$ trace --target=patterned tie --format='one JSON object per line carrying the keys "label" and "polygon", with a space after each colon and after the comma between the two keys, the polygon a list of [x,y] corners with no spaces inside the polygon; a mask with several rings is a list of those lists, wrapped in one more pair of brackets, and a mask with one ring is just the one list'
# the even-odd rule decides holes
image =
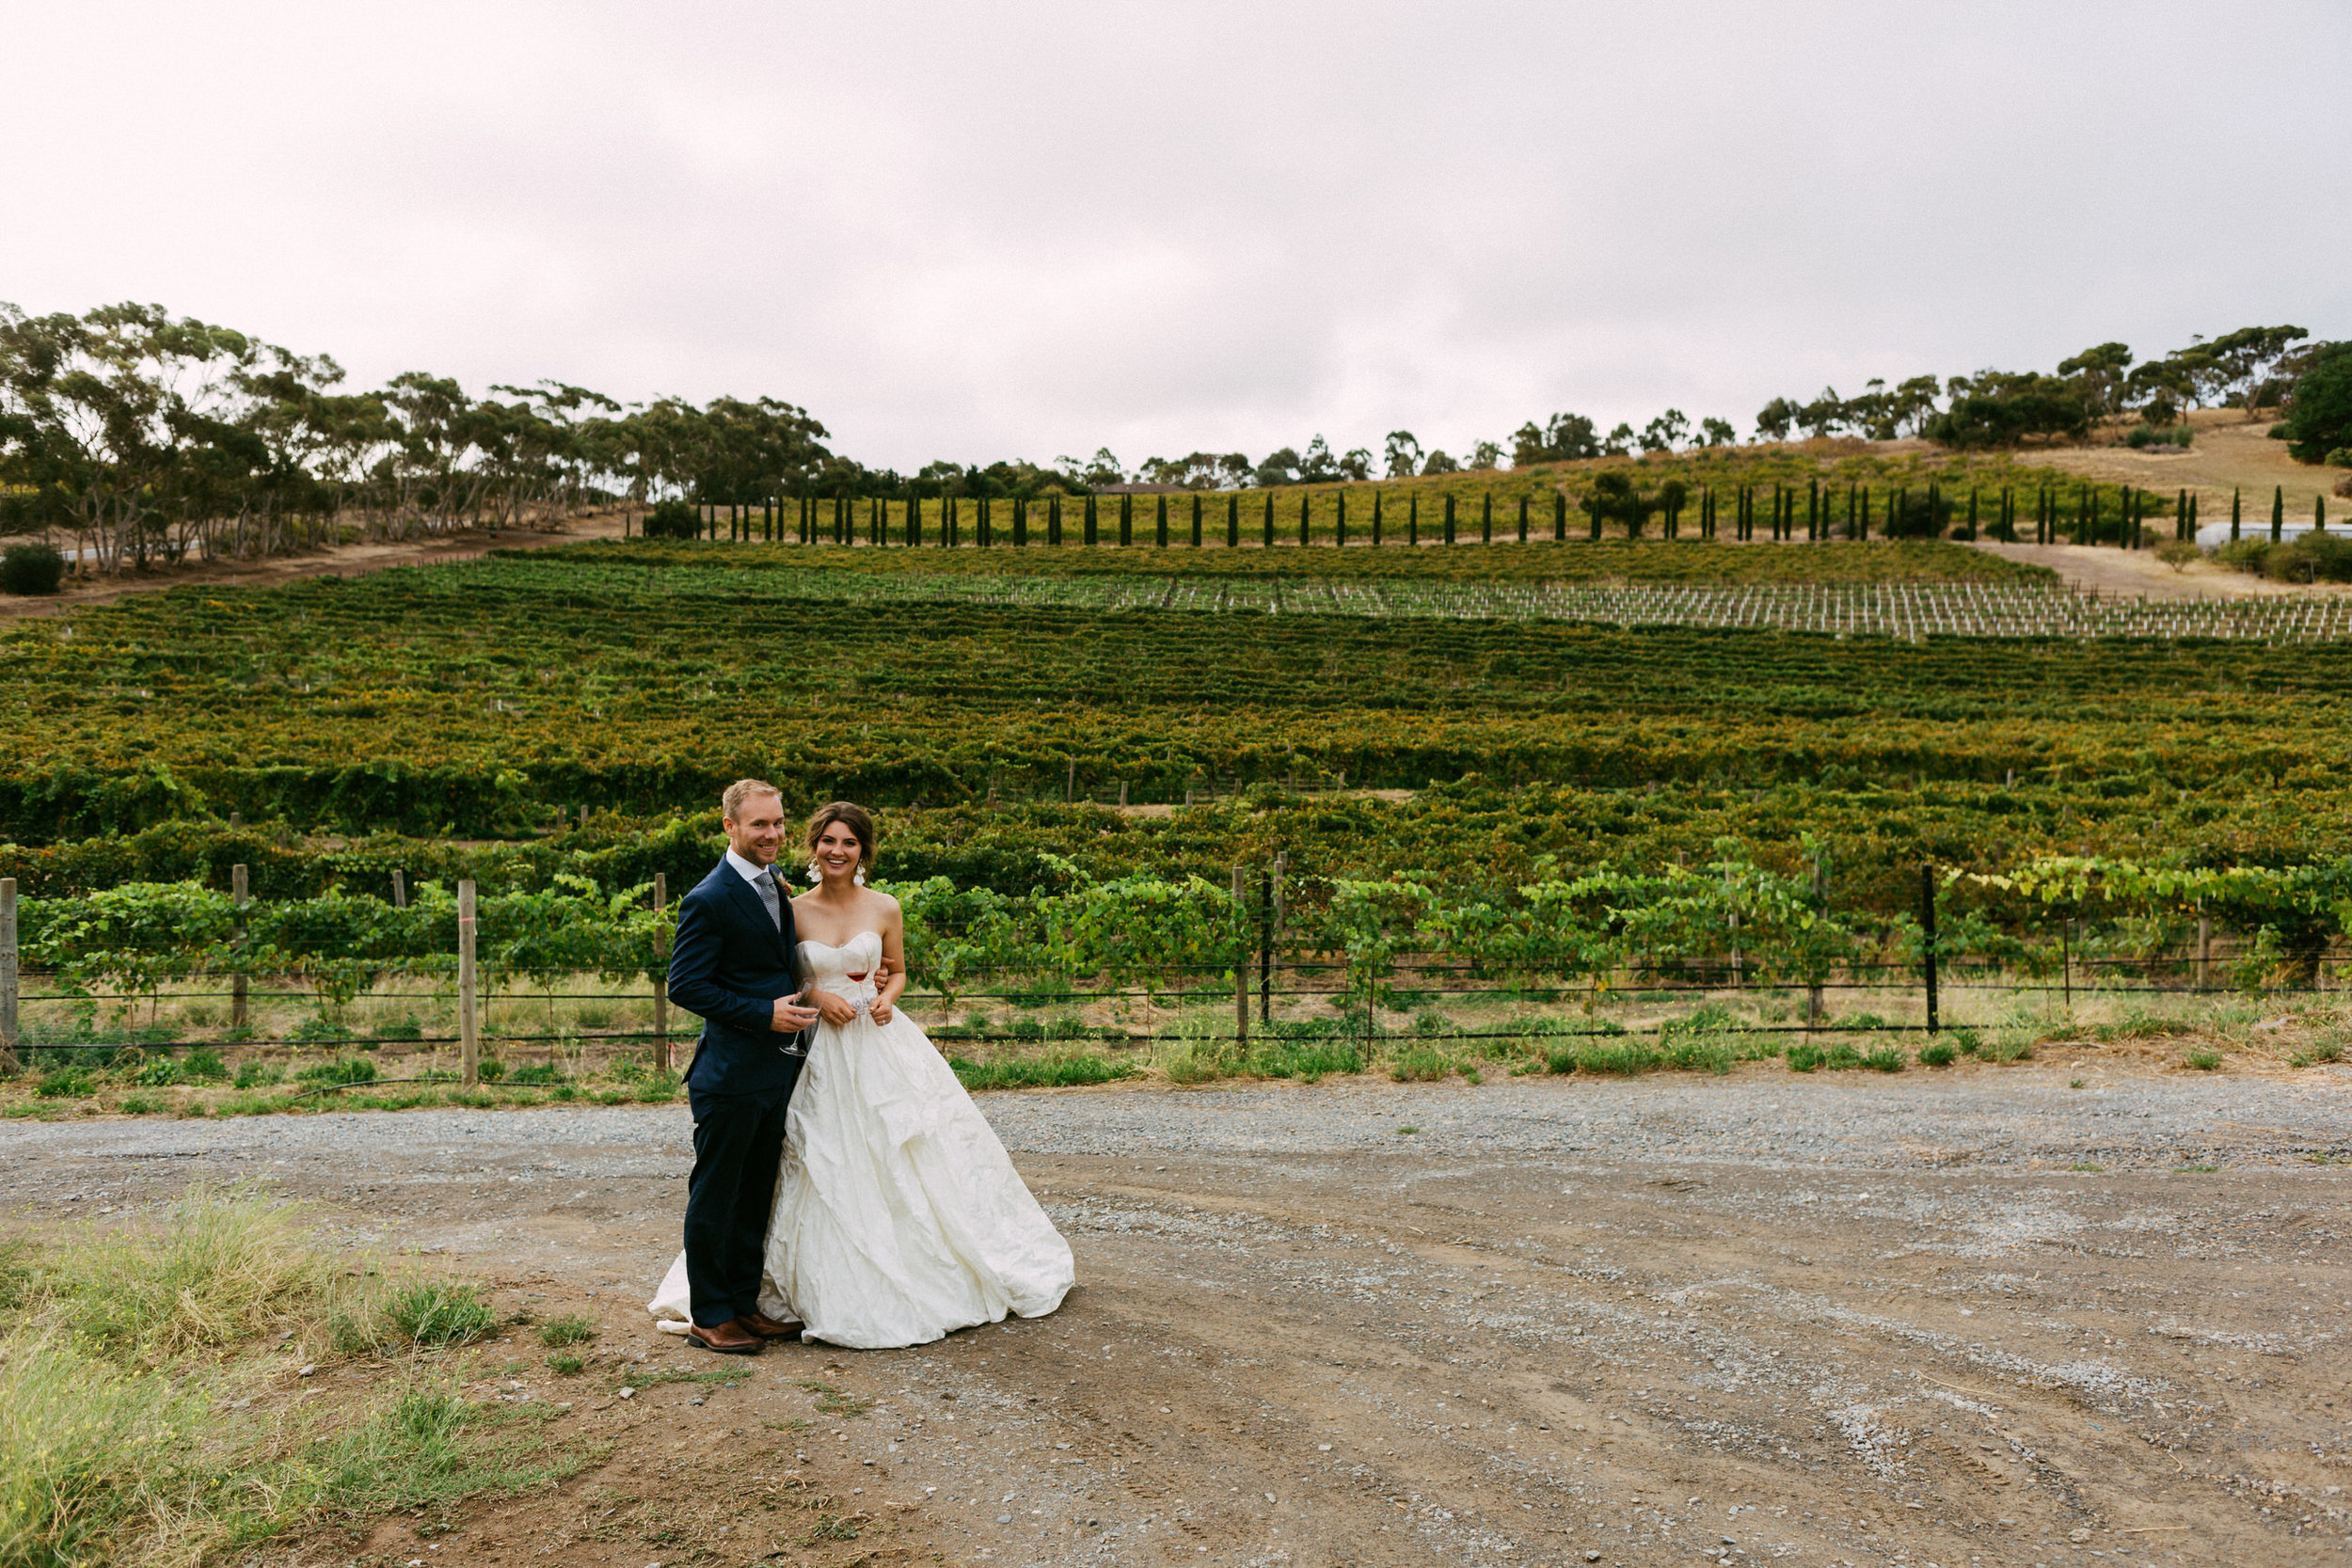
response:
{"label": "patterned tie", "polygon": [[755,882],[755,889],[772,922],[780,934],[782,927],[781,900],[776,873],[773,867],[768,867]]}

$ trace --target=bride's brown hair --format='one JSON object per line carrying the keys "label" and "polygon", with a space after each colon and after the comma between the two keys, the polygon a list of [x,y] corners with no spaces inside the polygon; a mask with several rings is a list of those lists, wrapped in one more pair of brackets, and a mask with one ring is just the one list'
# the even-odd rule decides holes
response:
{"label": "bride's brown hair", "polygon": [[819,807],[808,821],[804,835],[805,847],[813,854],[820,838],[828,828],[837,823],[848,828],[861,846],[860,867],[868,870],[872,868],[875,850],[875,833],[871,815],[863,807],[853,802],[836,800]]}

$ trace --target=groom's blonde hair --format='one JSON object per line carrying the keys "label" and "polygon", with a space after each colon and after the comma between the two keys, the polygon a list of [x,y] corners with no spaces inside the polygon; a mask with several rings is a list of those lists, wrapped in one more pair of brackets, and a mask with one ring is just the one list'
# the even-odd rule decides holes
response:
{"label": "groom's blonde hair", "polygon": [[740,779],[727,785],[722,797],[723,817],[728,820],[739,820],[740,809],[744,801],[755,796],[773,795],[781,800],[781,791],[775,786],[762,780],[746,778]]}

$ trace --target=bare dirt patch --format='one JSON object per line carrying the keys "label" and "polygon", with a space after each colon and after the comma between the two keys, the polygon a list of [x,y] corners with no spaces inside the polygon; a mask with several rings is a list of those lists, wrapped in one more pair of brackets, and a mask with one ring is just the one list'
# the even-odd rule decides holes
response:
{"label": "bare dirt patch", "polygon": [[452,1521],[391,1518],[362,1543],[326,1536],[262,1560],[406,1563],[869,1562],[1338,1564],[1757,1561],[2052,1563],[2095,1549],[2130,1562],[2305,1562],[2343,1547],[2347,1414],[2336,1352],[2352,1284],[2344,1260],[2352,1071],[2328,1067],[2271,1079],[2036,1065],[1925,1074],[1400,1085],[1363,1082],[989,1096],[982,1102],[1079,1255],[1081,1285],[1060,1313],[888,1354],[793,1345],[739,1363],[650,1332],[641,1307],[673,1251],[688,1151],[684,1113],[655,1107],[23,1125],[0,1131],[26,1230],[100,1204],[146,1206],[196,1178],[256,1177],[333,1206],[354,1243],[413,1247],[495,1285],[501,1311],[587,1315],[599,1328],[579,1373],[559,1376],[526,1327],[483,1354],[472,1396],[563,1405],[556,1425],[611,1455],[540,1496],[471,1506]]}
{"label": "bare dirt patch", "polygon": [[2025,459],[2101,482],[2131,483],[2168,494],[2185,487],[2199,497],[2201,522],[2228,521],[2232,490],[2241,492],[2247,522],[2266,525],[2274,488],[2283,487],[2289,516],[2309,519],[2314,499],[2344,478],[2344,470],[2299,464],[2288,455],[2285,444],[2266,436],[2275,416],[2249,422],[2238,410],[2207,410],[2189,415],[2195,443],[2187,449],[2134,449],[2118,445],[2092,445],[2028,451]]}

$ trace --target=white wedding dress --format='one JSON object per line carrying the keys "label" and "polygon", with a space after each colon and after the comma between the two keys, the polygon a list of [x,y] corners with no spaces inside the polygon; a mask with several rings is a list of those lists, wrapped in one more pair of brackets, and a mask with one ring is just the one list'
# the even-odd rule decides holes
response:
{"label": "white wedding dress", "polygon": [[[903,1010],[880,1025],[863,1009],[848,1025],[818,1023],[790,1103],[785,1157],[767,1240],[759,1309],[772,1318],[803,1321],[807,1338],[849,1348],[884,1348],[929,1342],[965,1326],[1053,1312],[1075,1281],[1072,1252],[1023,1182],[1000,1143],[936,1048]],[[882,937],[866,931],[841,948],[808,941],[799,944],[803,976],[812,986],[854,1002],[870,1001],[873,988],[848,979],[851,968],[870,976],[880,959]],[[649,1307],[660,1327],[682,1334],[689,1319],[689,1293],[682,1252]]]}

